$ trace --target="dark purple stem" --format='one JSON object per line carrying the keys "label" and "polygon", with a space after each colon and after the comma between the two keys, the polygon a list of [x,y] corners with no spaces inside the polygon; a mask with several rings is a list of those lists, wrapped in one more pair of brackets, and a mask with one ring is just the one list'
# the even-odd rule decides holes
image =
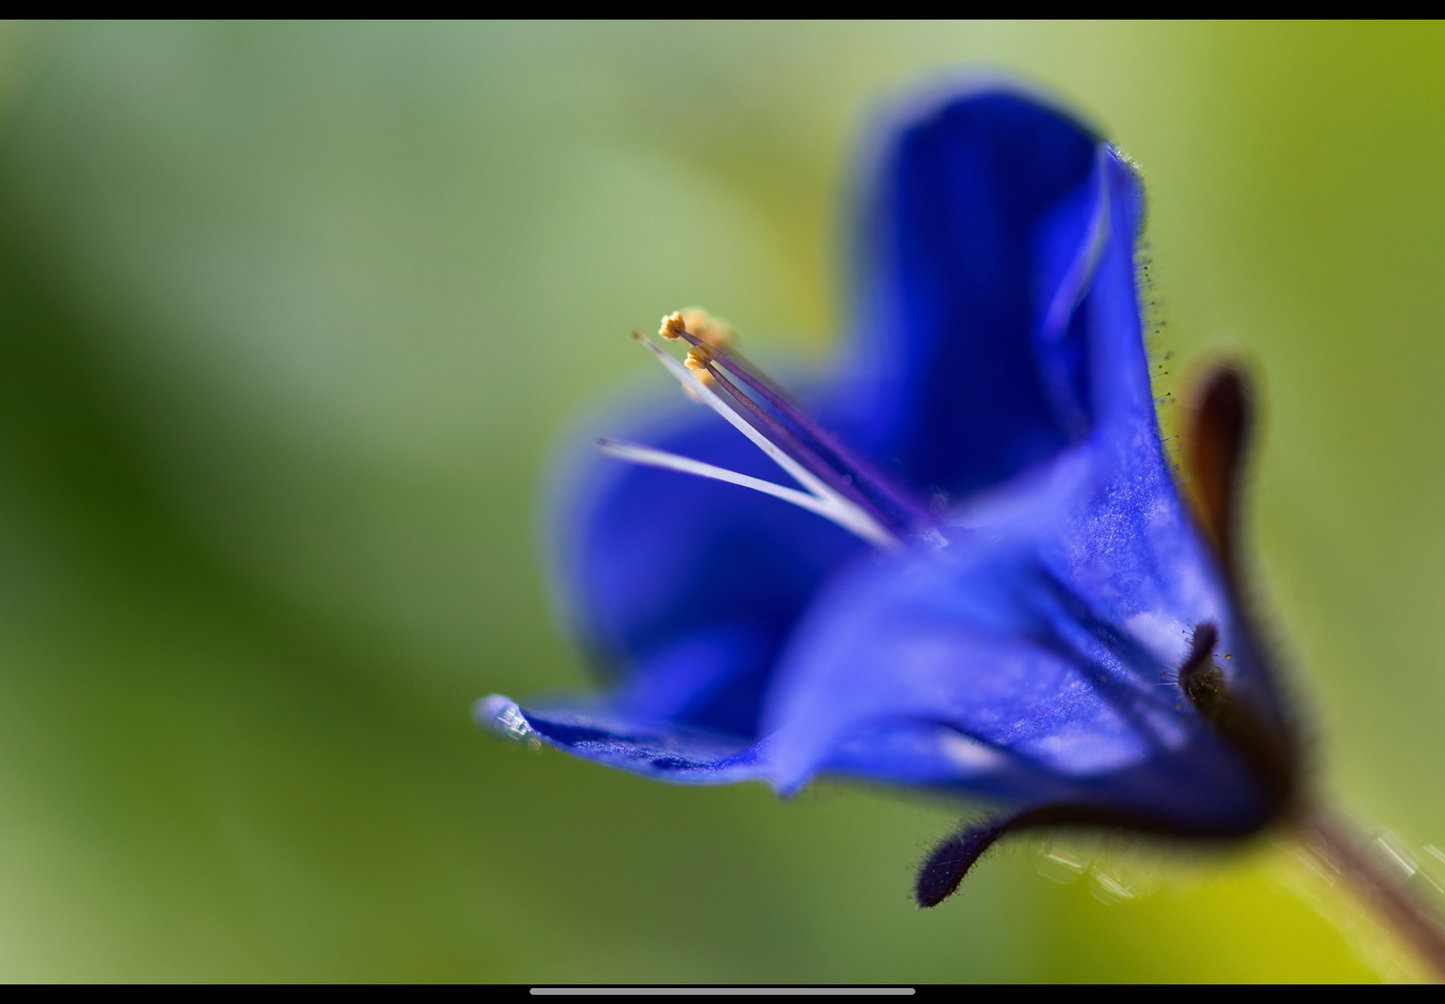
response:
{"label": "dark purple stem", "polygon": [[1445,982],[1445,924],[1438,912],[1409,882],[1410,876],[1391,869],[1379,854],[1371,853],[1372,839],[1357,826],[1331,812],[1317,811],[1303,817],[1298,828],[1301,845],[1332,871],[1342,876],[1360,898],[1414,947],[1431,969],[1437,981]]}

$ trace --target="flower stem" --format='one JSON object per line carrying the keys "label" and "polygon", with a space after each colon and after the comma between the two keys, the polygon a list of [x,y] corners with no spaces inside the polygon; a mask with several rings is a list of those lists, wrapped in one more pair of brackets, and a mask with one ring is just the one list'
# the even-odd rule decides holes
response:
{"label": "flower stem", "polygon": [[1340,876],[1366,905],[1415,948],[1438,982],[1445,982],[1445,923],[1436,906],[1425,899],[1413,879],[1416,874],[1416,866],[1359,825],[1341,815],[1324,810],[1317,810],[1302,817],[1297,828],[1301,846],[1329,871]]}

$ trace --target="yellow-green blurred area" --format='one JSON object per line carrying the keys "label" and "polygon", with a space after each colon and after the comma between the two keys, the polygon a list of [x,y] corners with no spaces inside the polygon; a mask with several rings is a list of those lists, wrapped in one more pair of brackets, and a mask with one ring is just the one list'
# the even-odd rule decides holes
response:
{"label": "yellow-green blurred area", "polygon": [[0,51],[0,977],[15,980],[459,980],[556,981],[1351,980],[1393,975],[1379,952],[1324,918],[1349,914],[1269,844],[1222,858],[1123,848],[1068,885],[1049,880],[1030,841],[994,853],[942,909],[920,913],[908,899],[914,864],[958,819],[950,806],[830,783],[785,804],[759,786],[698,790],[661,786],[554,753],[530,754],[476,731],[467,709],[476,696],[585,686],[582,664],[553,620],[540,562],[551,450],[578,410],[623,386],[662,387],[626,333],[694,302],[730,318],[760,358],[823,360],[847,322],[853,184],[877,108],[922,82],[981,68],[1031,81],[1100,123],[1139,164],[1148,183],[1160,392],[1181,396],[1190,357],[1218,345],[1245,349],[1262,371],[1268,422],[1252,488],[1259,563],[1326,789],[1412,845],[1444,844],[1445,421],[1439,407],[1445,338],[1445,30],[1441,26],[693,25],[92,25],[7,27]]}

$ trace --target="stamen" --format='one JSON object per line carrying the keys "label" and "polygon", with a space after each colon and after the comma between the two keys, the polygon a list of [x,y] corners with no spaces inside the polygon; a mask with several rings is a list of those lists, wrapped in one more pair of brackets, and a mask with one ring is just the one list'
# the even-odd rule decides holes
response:
{"label": "stamen", "polygon": [[712,347],[705,343],[701,343],[691,346],[683,364],[690,370],[697,372],[706,372],[713,361],[714,353]]}
{"label": "stamen", "polygon": [[[712,359],[712,350],[707,344],[699,344],[691,347],[683,362],[687,369],[691,371],[697,379],[710,388],[715,386],[716,381],[709,365]],[[690,389],[684,388],[695,398],[696,396]]]}
{"label": "stamen", "polygon": [[672,453],[632,443],[604,438],[597,443],[601,454],[644,466],[676,471],[749,488],[782,500],[829,519],[834,517],[829,506],[810,494]]}
{"label": "stamen", "polygon": [[706,386],[713,387],[716,382],[714,373],[711,369],[710,365],[713,355],[713,349],[708,344],[699,344],[690,348],[688,353],[684,360],[684,365]]}
{"label": "stamen", "polygon": [[828,509],[827,517],[878,547],[888,550],[901,545],[898,538],[861,506],[842,495],[792,457],[729,405],[715,391],[660,347],[636,333],[633,338],[644,346],[683,386],[690,389],[718,414],[739,430],[823,506]]}
{"label": "stamen", "polygon": [[680,312],[675,312],[662,318],[659,336],[667,340],[674,341],[683,337],[686,332],[686,324]]}
{"label": "stamen", "polygon": [[[709,376],[755,420],[755,424],[776,443],[784,448],[790,456],[822,479],[836,492],[861,507],[885,525],[902,523],[888,516],[854,486],[848,476],[843,475],[729,380],[715,366],[708,364],[704,372]],[[693,351],[700,351],[710,358],[714,351],[706,345],[694,347]],[[689,369],[696,369],[691,352],[686,363]]]}
{"label": "stamen", "polygon": [[[808,453],[819,460],[818,451],[828,456],[819,468],[836,474],[840,482],[835,488],[853,497],[886,521],[902,525],[931,523],[933,517],[889,483],[887,479],[855,456],[815,422],[779,387],[749,366],[736,354],[728,351],[729,345],[704,338],[685,324],[679,327],[673,319],[686,320],[686,312],[680,312],[664,319],[665,337],[687,340],[695,349],[705,350],[708,361],[720,365],[756,393],[810,441]],[[767,415],[743,395],[732,393],[746,407],[758,415]],[[709,368],[714,376],[728,384],[714,366]],[[888,516],[877,510],[877,504],[892,512]],[[796,437],[789,436],[790,441],[801,446]],[[709,323],[715,323],[703,313]]]}

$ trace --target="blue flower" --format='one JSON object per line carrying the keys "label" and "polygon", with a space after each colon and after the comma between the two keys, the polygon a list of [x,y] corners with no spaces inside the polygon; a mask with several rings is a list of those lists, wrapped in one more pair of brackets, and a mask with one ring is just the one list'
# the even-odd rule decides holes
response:
{"label": "blue flower", "polygon": [[[603,698],[519,705],[499,695],[479,701],[477,715],[497,729],[652,778],[695,785],[760,779],[789,794],[822,773],[960,794],[1001,807],[938,847],[920,874],[919,902],[938,903],[999,835],[1031,826],[1090,825],[1222,839],[1255,832],[1289,805],[1296,775],[1286,712],[1233,588],[1229,531],[1234,478],[1248,420],[1246,387],[1227,369],[1207,384],[1193,434],[1197,509],[1183,502],[1162,449],[1142,331],[1134,254],[1144,208],[1140,183],[1128,160],[1067,114],[1014,92],[988,89],[931,101],[902,117],[882,144],[862,229],[857,321],[839,368],[796,405],[732,350],[721,328],[704,317],[673,315],[662,334],[689,342],[687,369],[651,342],[651,349],[712,411],[680,402],[631,430],[647,447],[612,441],[589,464],[559,522],[562,591],[579,635],[608,678]],[[799,487],[776,482],[779,464]]]}

